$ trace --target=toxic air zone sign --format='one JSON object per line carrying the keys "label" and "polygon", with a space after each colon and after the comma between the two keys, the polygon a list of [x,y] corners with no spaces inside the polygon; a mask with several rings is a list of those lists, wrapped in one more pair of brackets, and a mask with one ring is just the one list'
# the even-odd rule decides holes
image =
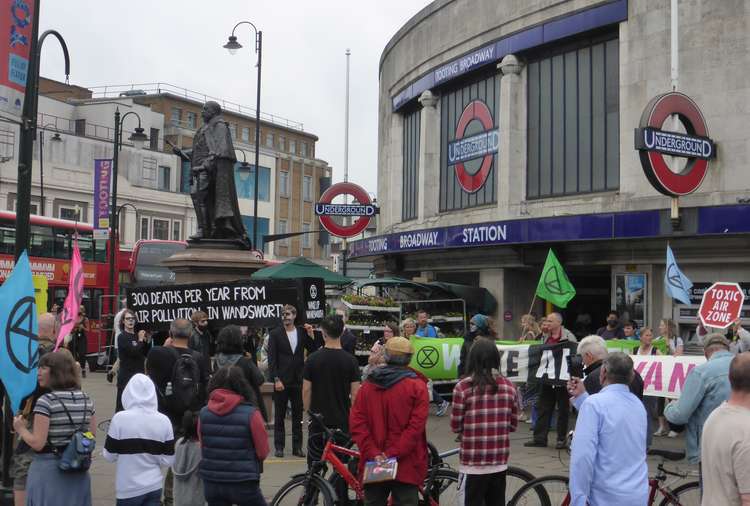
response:
{"label": "toxic air zone sign", "polygon": [[723,329],[729,327],[740,315],[744,301],[744,295],[743,291],[737,283],[725,282],[716,282],[704,293],[699,312],[699,317],[704,326],[713,327]]}

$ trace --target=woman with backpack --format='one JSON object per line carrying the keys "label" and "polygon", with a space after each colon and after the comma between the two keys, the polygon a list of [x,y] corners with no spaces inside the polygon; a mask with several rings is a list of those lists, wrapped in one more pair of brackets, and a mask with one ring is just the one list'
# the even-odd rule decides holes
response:
{"label": "woman with backpack", "polygon": [[265,378],[252,359],[246,353],[244,349],[244,339],[240,327],[233,325],[226,325],[219,333],[217,339],[217,353],[215,359],[216,369],[227,366],[236,366],[240,368],[254,393],[255,398],[259,400],[258,406],[264,419],[269,420],[263,404],[260,389],[261,385],[265,382]]}
{"label": "woman with backpack", "polygon": [[209,505],[240,504],[266,506],[259,484],[263,461],[269,453],[268,437],[263,418],[256,406],[255,397],[241,369],[235,366],[225,366],[218,370],[209,382],[209,403],[200,411],[198,432],[201,443],[202,457],[198,472],[203,480],[205,497]]}
{"label": "woman with backpack", "polygon": [[484,504],[488,506],[505,505],[506,474],[510,452],[509,433],[517,430],[518,396],[515,386],[499,373],[500,355],[494,342],[489,339],[476,339],[469,352],[466,377],[459,381],[454,389],[451,419],[451,429],[460,436],[459,471],[464,476],[460,483],[463,488],[466,505]]}
{"label": "woman with backpack", "polygon": [[[27,481],[27,506],[56,506],[63,503],[78,506],[90,506],[92,501],[89,468],[93,450],[96,427],[94,403],[87,393],[81,392],[81,380],[77,365],[72,356],[66,350],[44,354],[40,360],[38,368],[38,384],[51,390],[38,399],[34,408],[33,432],[28,429],[22,416],[16,416],[13,421],[14,431],[36,452],[29,470]],[[75,448],[86,448],[81,452]]]}

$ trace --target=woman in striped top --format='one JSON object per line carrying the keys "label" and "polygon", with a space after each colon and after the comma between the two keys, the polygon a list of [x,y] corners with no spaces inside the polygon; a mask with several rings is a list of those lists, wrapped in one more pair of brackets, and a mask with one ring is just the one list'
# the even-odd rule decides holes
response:
{"label": "woman in striped top", "polygon": [[59,457],[55,454],[62,451],[70,441],[77,430],[90,431],[95,434],[96,426],[94,405],[91,398],[81,390],[80,372],[71,354],[66,350],[45,354],[40,360],[38,370],[38,379],[40,386],[49,388],[51,392],[40,397],[34,409],[33,433],[27,429],[22,417],[18,416],[14,418],[14,428],[19,435],[36,453],[28,473],[27,484],[27,506],[59,506],[61,498],[65,497],[65,504],[72,506],[91,506],[91,490],[89,472],[62,472],[58,467]]}

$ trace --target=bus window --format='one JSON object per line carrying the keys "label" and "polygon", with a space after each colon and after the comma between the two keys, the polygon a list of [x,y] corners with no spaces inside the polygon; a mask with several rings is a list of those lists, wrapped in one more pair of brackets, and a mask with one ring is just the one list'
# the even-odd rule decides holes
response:
{"label": "bus window", "polygon": [[93,261],[93,242],[91,237],[83,237],[79,236],[78,241],[78,245],[80,250],[82,261]]}
{"label": "bus window", "polygon": [[106,249],[107,241],[105,240],[94,240],[95,256],[95,262],[107,262],[107,253]]}
{"label": "bus window", "polygon": [[31,228],[29,254],[33,256],[48,258],[54,256],[54,237],[50,228],[32,225]]}
{"label": "bus window", "polygon": [[82,304],[85,308],[87,317],[91,320],[99,320],[101,311],[100,302],[103,293],[103,289],[85,288],[84,291]]}
{"label": "bus window", "polygon": [[13,254],[15,250],[15,230],[13,229],[3,227],[0,231],[0,253],[7,254]]}
{"label": "bus window", "polygon": [[55,229],[54,242],[54,258],[63,259],[71,259],[71,237],[68,231],[59,229]]}

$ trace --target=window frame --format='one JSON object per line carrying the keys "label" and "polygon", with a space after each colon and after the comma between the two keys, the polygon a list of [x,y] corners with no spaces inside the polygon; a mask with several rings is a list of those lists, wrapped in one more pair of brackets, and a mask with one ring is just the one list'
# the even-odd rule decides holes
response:
{"label": "window frame", "polygon": [[313,175],[303,175],[303,201],[308,202],[313,202]]}
{"label": "window frame", "polygon": [[289,197],[289,171],[279,171],[279,196]]}
{"label": "window frame", "polygon": [[[157,187],[160,191],[164,191],[171,192],[171,167],[166,165],[159,165],[157,171],[158,171],[157,178]],[[166,174],[166,178],[162,177]],[[163,185],[164,181],[167,185]]]}
{"label": "window frame", "polygon": [[171,232],[172,232],[171,236],[173,241],[182,241],[182,220],[172,220],[172,228]]}
{"label": "window frame", "polygon": [[[151,216],[141,215],[139,218],[139,225],[138,236],[140,240],[149,240],[151,231]],[[145,236],[143,235],[145,230]],[[145,227],[143,226],[145,222]]]}
{"label": "window frame", "polygon": [[308,232],[303,234],[302,235],[302,241],[301,241],[303,249],[311,249],[312,247],[310,239],[311,223],[302,223],[302,232]]}
{"label": "window frame", "polygon": [[[171,224],[171,220],[167,218],[161,218],[156,216],[151,218],[151,238],[157,240],[170,240]],[[157,222],[164,223],[166,224],[166,237],[157,237],[156,230],[156,226]]]}
{"label": "window frame", "polygon": [[186,126],[189,128],[196,129],[197,127],[197,115],[195,112],[191,111],[187,111],[186,114]]}
{"label": "window frame", "polygon": [[[277,224],[278,234],[284,234],[288,232],[288,219],[279,219]],[[278,241],[276,241],[280,246],[287,247],[289,246],[289,238],[285,238]]]}

